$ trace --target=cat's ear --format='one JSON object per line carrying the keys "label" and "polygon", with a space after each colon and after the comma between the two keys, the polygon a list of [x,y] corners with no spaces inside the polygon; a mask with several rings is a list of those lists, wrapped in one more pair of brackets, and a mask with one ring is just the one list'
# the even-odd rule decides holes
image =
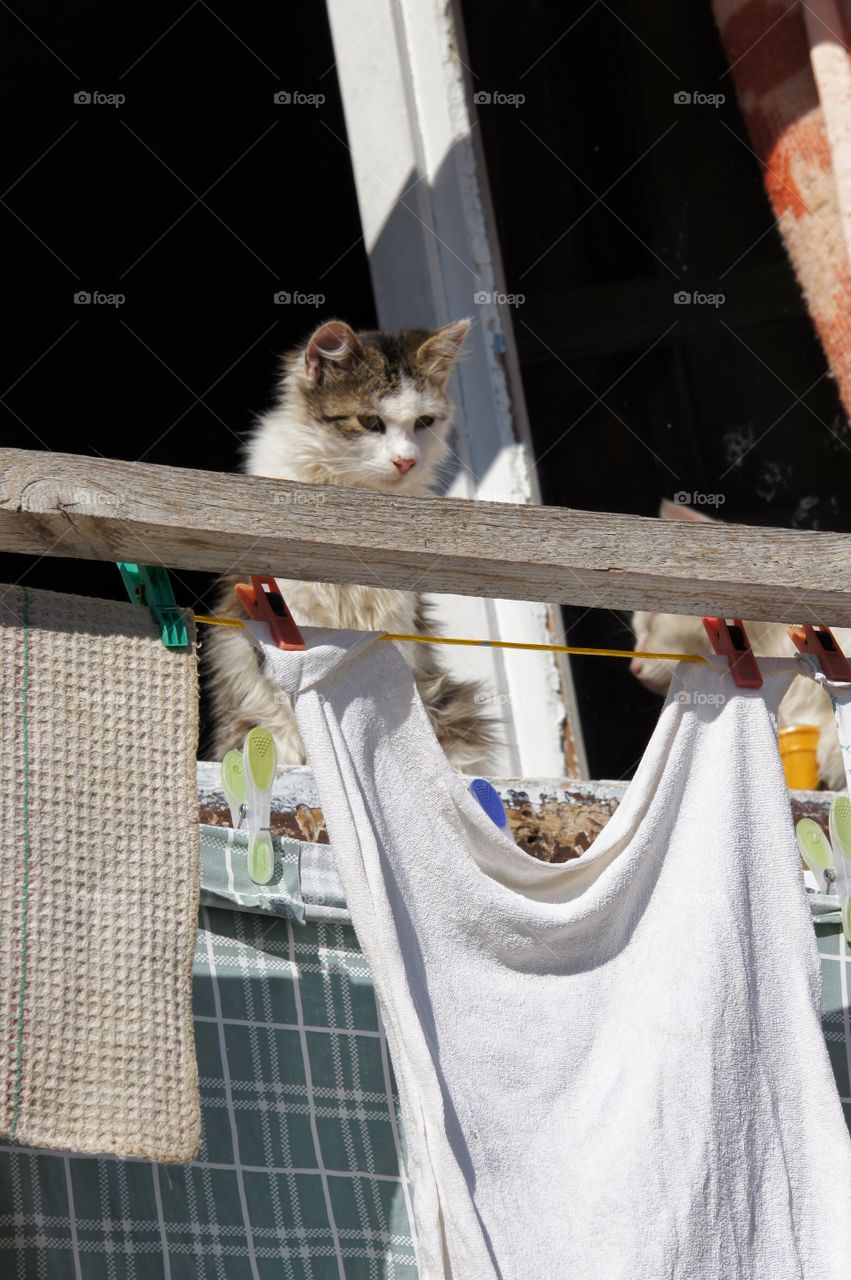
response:
{"label": "cat's ear", "polygon": [[664,498],[660,504],[658,515],[662,520],[668,520],[702,522],[714,523],[718,521],[696,509]]}
{"label": "cat's ear", "polygon": [[426,377],[442,384],[446,382],[456,361],[461,353],[464,341],[472,323],[469,317],[447,325],[435,331],[422,344],[416,352],[416,363],[423,371]]}
{"label": "cat's ear", "polygon": [[322,380],[324,374],[334,369],[344,370],[349,368],[362,352],[363,348],[356,334],[350,326],[340,321],[330,321],[319,327],[310,338],[305,349],[304,368],[306,378],[312,386],[317,386]]}

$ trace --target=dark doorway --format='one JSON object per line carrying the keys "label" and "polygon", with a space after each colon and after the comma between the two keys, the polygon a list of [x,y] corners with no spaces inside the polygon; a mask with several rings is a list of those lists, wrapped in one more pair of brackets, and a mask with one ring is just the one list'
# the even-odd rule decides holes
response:
{"label": "dark doorway", "polygon": [[[722,518],[755,524],[848,530],[851,514],[845,500],[851,450],[844,414],[783,247],[742,119],[708,0],[559,6],[544,0],[462,0],[475,91],[490,96],[478,109],[509,291],[526,297],[513,316],[545,502],[577,508],[654,515],[662,498],[686,492]],[[659,700],[643,691],[622,663],[580,658],[574,669],[592,777],[630,775],[659,713]],[[626,616],[569,608],[563,612],[569,644],[622,646],[629,641]]]}
{"label": "dark doorway", "polygon": [[[7,132],[3,210],[5,317],[2,351],[2,439],[6,444],[218,470],[236,468],[241,438],[272,394],[280,355],[330,314],[342,314],[355,325],[375,325],[374,311],[325,5],[250,6],[200,0],[183,11],[161,2],[133,9],[86,0],[66,9],[37,1],[15,18],[7,6],[0,14],[7,66],[2,86]],[[123,585],[109,565],[47,559],[27,572],[27,583],[121,598]],[[0,573],[12,581],[27,568],[23,560],[2,556]],[[185,574],[192,595],[204,593],[204,577]],[[299,94],[325,97],[323,102],[299,101]]]}
{"label": "dark doorway", "polygon": [[[325,5],[244,6],[228,0],[199,0],[182,11],[160,2],[132,8],[91,0],[65,8],[37,0],[15,16],[7,5],[0,12],[6,67],[0,91],[7,123],[3,218],[5,308],[0,367],[0,437],[6,445],[131,459],[212,470],[233,470],[253,415],[271,399],[281,353],[303,338],[317,321],[338,313],[357,326],[374,326],[375,317]],[[0,580],[114,598],[125,594],[119,575],[109,564],[0,555]],[[172,573],[179,602],[202,604],[210,582],[204,574]]]}

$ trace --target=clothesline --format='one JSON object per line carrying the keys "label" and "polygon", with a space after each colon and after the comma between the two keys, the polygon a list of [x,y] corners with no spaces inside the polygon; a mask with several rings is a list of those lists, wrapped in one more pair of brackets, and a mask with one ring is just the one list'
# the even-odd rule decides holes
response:
{"label": "clothesline", "polygon": [[[583,656],[601,656],[621,658],[636,658],[678,661],[690,663],[704,663],[708,660],[703,655],[664,652],[660,653],[643,651],[533,643],[483,639],[459,638],[408,633],[385,633],[379,638],[390,641],[482,647],[562,653]],[[193,617],[196,623],[237,627],[244,627],[244,623],[238,620],[197,614]]]}

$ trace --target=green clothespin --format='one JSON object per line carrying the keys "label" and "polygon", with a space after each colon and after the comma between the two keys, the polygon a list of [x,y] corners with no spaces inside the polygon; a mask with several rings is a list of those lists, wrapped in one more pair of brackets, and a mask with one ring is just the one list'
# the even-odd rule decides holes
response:
{"label": "green clothespin", "polygon": [[806,818],[799,821],[796,828],[799,849],[809,869],[813,872],[820,890],[838,895],[843,930],[847,941],[851,945],[851,803],[847,795],[834,797],[829,814],[829,840],[816,822]]}
{"label": "green clothespin", "polygon": [[168,571],[160,566],[148,566],[125,562],[116,562],[131,600],[148,607],[162,630],[162,639],[167,648],[184,649],[189,648],[189,638],[183,612],[176,602]]}

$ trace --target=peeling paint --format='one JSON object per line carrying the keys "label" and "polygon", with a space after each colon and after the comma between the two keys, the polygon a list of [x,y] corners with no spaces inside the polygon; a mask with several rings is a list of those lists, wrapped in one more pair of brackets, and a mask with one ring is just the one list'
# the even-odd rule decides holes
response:
{"label": "peeling paint", "polygon": [[[624,782],[569,779],[522,780],[516,779],[492,779],[506,807],[511,834],[521,848],[541,861],[560,863],[580,856],[594,841],[620,803],[628,785]],[[312,772],[305,767],[281,771],[273,786],[271,832],[303,841],[328,844],[328,836]],[[220,766],[214,762],[198,762],[199,822],[217,826],[230,826],[230,814],[220,786]],[[835,793],[798,791],[790,793],[793,822],[809,816],[827,831],[829,807]]]}

